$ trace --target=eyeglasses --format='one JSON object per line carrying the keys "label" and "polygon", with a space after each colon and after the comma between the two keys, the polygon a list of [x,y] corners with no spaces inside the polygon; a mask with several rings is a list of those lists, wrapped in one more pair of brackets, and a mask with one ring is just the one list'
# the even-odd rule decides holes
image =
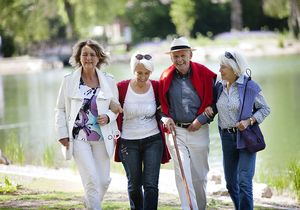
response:
{"label": "eyeglasses", "polygon": [[225,57],[229,59],[231,59],[235,61],[237,63],[236,59],[235,58],[231,53],[226,51],[225,53]]}
{"label": "eyeglasses", "polygon": [[137,60],[141,60],[144,59],[148,60],[152,59],[152,56],[148,54],[142,55],[143,54],[138,54],[135,56]]}

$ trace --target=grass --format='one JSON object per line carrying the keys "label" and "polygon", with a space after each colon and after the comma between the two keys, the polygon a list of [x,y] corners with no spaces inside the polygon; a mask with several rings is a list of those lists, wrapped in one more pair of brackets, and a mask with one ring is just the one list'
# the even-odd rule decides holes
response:
{"label": "grass", "polygon": [[10,141],[5,147],[3,152],[6,156],[10,158],[10,159],[13,163],[22,164],[20,165],[24,164],[25,160],[24,149],[22,143],[21,144],[18,140],[17,134],[14,132],[10,132],[9,135],[8,139],[10,139]]}
{"label": "grass", "polygon": [[266,172],[259,175],[259,180],[264,183],[266,183],[270,186],[276,189],[276,191],[282,194],[282,193],[287,192],[290,194],[295,194],[293,195],[299,202],[300,200],[300,161],[298,160],[292,160],[290,161],[289,161],[287,169],[282,172],[278,174],[274,173],[269,174],[271,173]]}
{"label": "grass", "polygon": [[291,178],[293,186],[293,189],[295,193],[298,200],[299,202],[300,200],[300,161],[293,160],[289,165],[289,177]]}
{"label": "grass", "polygon": [[44,151],[43,158],[43,165],[48,166],[46,167],[51,167],[55,166],[55,151],[56,149],[54,145],[47,145]]}
{"label": "grass", "polygon": [[19,186],[13,182],[7,177],[5,177],[1,180],[0,181],[0,194],[3,194],[12,193],[16,191],[17,191]]}
{"label": "grass", "polygon": [[80,194],[69,193],[59,192],[45,192],[30,190],[22,188],[16,192],[11,194],[1,195],[0,198],[0,209],[18,209],[22,208],[27,209],[71,209],[83,209],[84,207],[82,203],[82,198]]}
{"label": "grass", "polygon": [[[0,194],[0,209],[76,209],[83,209],[83,195],[81,183],[76,187],[75,184],[69,181],[65,181],[51,180],[43,178],[36,178],[13,175],[8,175],[9,182],[13,182],[22,183],[22,185],[15,191],[4,194]],[[103,206],[103,210],[125,210],[130,209],[127,194],[126,192],[118,193],[120,192],[110,192],[109,190],[104,199]],[[163,210],[180,210],[180,204],[177,196],[161,193],[160,196],[158,209]],[[218,202],[218,206],[214,204],[217,202],[210,202],[209,209],[218,209],[220,205],[222,210],[222,202]],[[0,174],[0,180],[7,176]],[[229,206],[227,204],[223,206]]]}
{"label": "grass", "polygon": [[[0,193],[0,210],[7,209],[49,209],[62,209],[60,210],[80,209],[84,209],[83,200],[83,194],[80,182],[76,188],[75,184],[70,181],[51,180],[43,178],[36,178],[14,175],[6,175],[0,174],[0,180],[4,179],[6,176],[10,183],[21,183],[17,189],[11,192],[4,194]],[[108,191],[104,199],[103,206],[103,210],[130,210],[129,206],[127,194],[126,192],[114,192]],[[179,201],[177,196],[161,193],[160,192],[159,203],[159,210],[179,210],[181,209]],[[218,196],[208,197],[208,210],[220,210],[233,209],[232,202],[228,199],[224,200],[217,197]],[[264,207],[256,204],[255,210],[265,210],[269,209],[271,210],[278,209],[275,207]]]}

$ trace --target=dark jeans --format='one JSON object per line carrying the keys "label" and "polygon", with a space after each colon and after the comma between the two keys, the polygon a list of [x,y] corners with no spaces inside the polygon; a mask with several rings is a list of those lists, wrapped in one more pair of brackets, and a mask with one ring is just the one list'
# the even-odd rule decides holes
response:
{"label": "dark jeans", "polygon": [[223,164],[226,182],[226,186],[233,202],[236,210],[253,210],[253,190],[252,181],[255,171],[256,153],[250,153],[245,149],[237,149],[237,141],[235,133],[231,133],[220,131],[221,141],[222,141],[223,159]]}
{"label": "dark jeans", "polygon": [[130,205],[132,210],[156,210],[158,202],[158,185],[160,165],[162,157],[163,151],[163,141],[160,133],[159,134],[142,139],[138,140],[130,140],[120,139],[120,148],[118,152],[127,175],[128,183],[128,192],[130,201]]}

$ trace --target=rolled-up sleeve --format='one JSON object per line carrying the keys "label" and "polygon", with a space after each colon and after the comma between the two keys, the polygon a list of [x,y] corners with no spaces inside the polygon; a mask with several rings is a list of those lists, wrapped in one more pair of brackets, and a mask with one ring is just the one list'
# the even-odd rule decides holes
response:
{"label": "rolled-up sleeve", "polygon": [[256,96],[254,104],[256,111],[253,115],[253,116],[259,124],[262,123],[265,118],[269,115],[271,110],[266,101],[263,95],[262,91]]}

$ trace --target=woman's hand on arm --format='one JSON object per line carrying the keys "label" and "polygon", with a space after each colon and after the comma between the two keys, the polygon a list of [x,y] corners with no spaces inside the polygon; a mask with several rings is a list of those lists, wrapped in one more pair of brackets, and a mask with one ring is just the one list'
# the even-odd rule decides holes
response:
{"label": "woman's hand on arm", "polygon": [[214,116],[214,114],[213,110],[211,106],[207,106],[209,107],[206,107],[204,112],[206,116],[210,118]]}
{"label": "woman's hand on arm", "polygon": [[112,100],[110,103],[109,109],[116,114],[122,113],[123,111],[123,110],[120,104],[117,103]]}
{"label": "woman's hand on arm", "polygon": [[105,125],[109,123],[109,119],[108,115],[104,114],[102,114],[97,117],[97,122],[101,125]]}
{"label": "woman's hand on arm", "polygon": [[66,138],[59,139],[59,142],[68,149],[69,147],[69,138],[68,137]]}

